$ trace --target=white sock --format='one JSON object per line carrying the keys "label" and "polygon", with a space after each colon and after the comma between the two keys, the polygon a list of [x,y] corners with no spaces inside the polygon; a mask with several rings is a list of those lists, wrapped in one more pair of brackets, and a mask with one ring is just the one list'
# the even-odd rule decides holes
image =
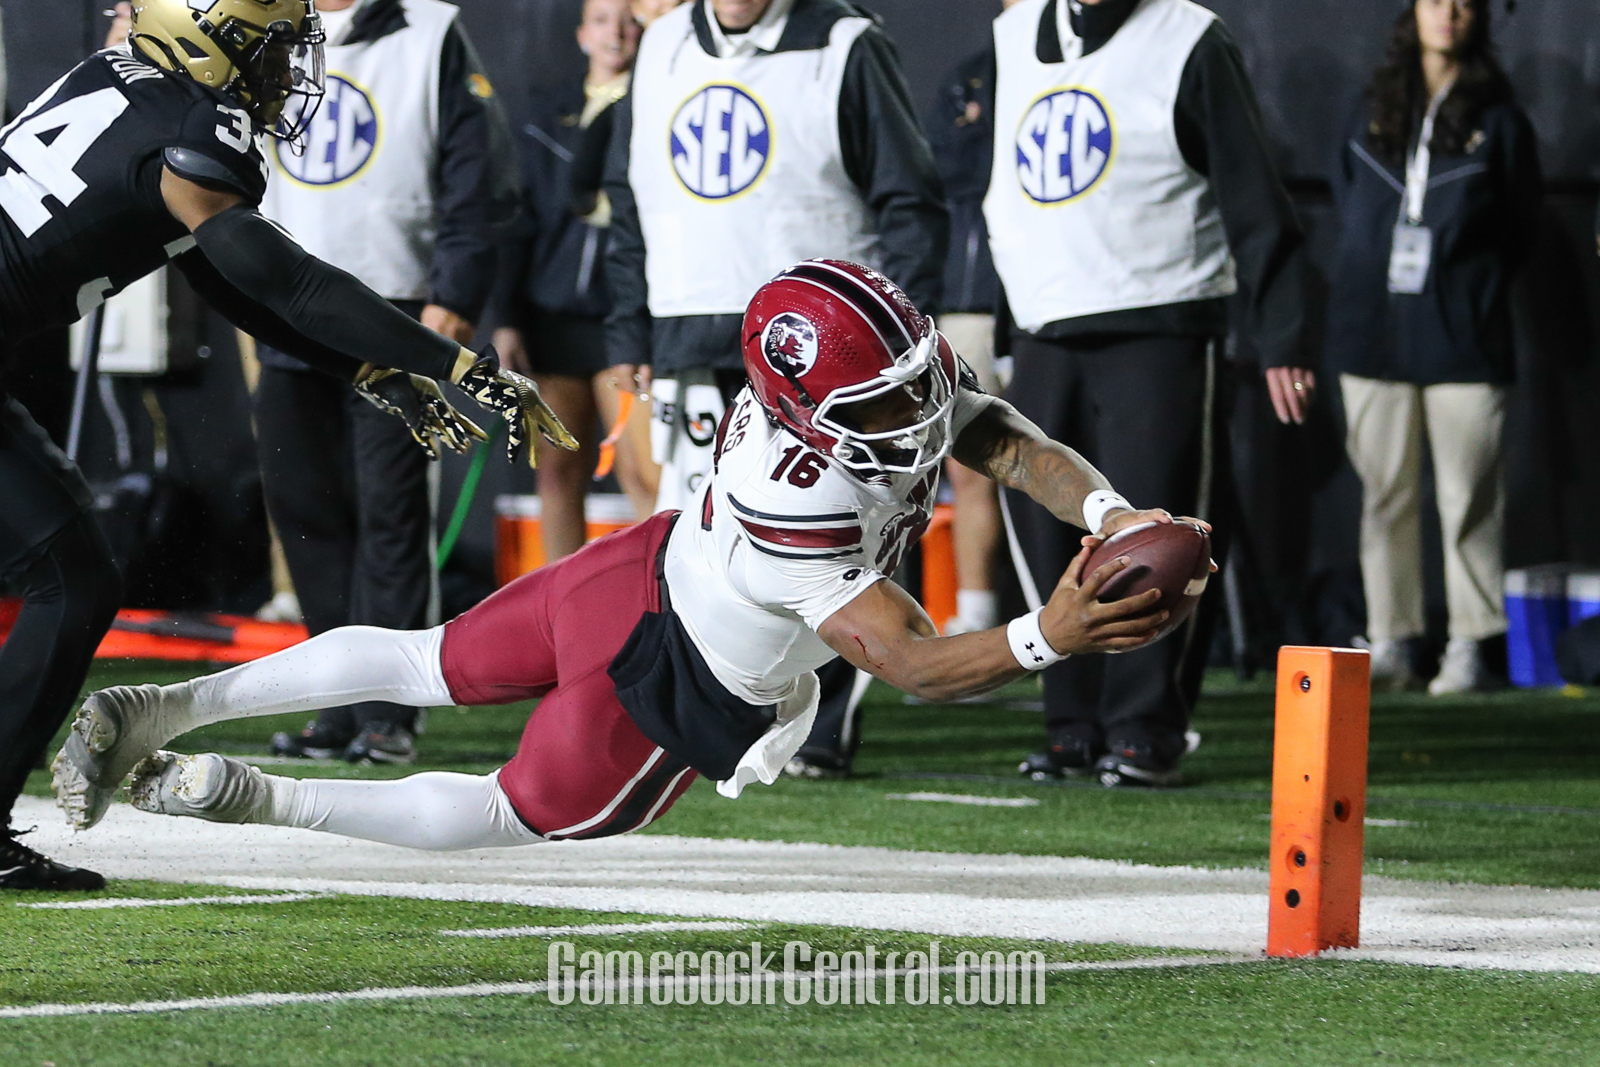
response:
{"label": "white sock", "polygon": [[419,849],[450,850],[526,845],[545,840],[521,822],[498,783],[498,772],[482,777],[448,772],[427,772],[392,781],[300,779],[263,775],[272,795],[271,816],[261,821]]}
{"label": "white sock", "polygon": [[440,665],[443,626],[423,631],[401,631],[362,626],[337,628],[277,653],[227,670],[162,688],[162,714],[170,716],[171,737],[219,721],[315,710],[366,701],[387,701],[417,708],[454,703]]}
{"label": "white sock", "polygon": [[981,631],[995,627],[997,623],[997,606],[996,595],[993,590],[957,589],[957,615],[969,632]]}

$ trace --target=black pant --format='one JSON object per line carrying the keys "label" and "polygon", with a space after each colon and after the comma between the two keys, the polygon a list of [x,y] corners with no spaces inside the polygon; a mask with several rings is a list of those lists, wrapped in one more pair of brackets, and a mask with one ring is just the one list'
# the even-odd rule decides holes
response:
{"label": "black pant", "polygon": [[[382,412],[360,397],[350,385],[318,372],[285,369],[264,360],[255,400],[258,447],[267,509],[277,529],[309,632],[313,635],[344,625],[369,625],[408,630],[426,628],[432,579],[429,546],[432,533],[427,478],[428,460],[400,419]],[[336,735],[352,738],[370,723],[415,726],[416,709],[382,702],[367,702],[321,712],[320,720]]]}
{"label": "black pant", "polygon": [[22,596],[22,606],[0,651],[0,812],[7,820],[30,772],[70,710],[85,682],[95,650],[114,619],[121,598],[121,578],[104,537],[89,512],[90,493],[77,467],[56,448],[18,402],[0,396],[0,570],[0,576]]}
{"label": "black pant", "polygon": [[[1158,507],[1213,522],[1213,557],[1223,562],[1232,497],[1226,459],[1224,370],[1219,341],[1203,338],[1128,336],[1046,341],[1020,334],[1013,342],[1015,365],[1009,400],[1049,436],[1082,452],[1135,507]],[[1100,749],[1113,742],[1151,746],[1162,760],[1181,756],[1189,716],[1198,695],[1222,584],[1214,581],[1192,621],[1154,646],[1131,653],[1074,657],[1043,671],[1047,725],[1053,739],[1069,737]],[[1009,490],[1007,498],[1033,579],[1046,600],[1078,549],[1082,531],[1059,521],[1025,495]]]}

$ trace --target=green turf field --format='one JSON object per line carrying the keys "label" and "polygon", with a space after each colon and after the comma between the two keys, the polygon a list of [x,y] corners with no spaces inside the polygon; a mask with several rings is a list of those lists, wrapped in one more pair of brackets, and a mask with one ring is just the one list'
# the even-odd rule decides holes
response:
{"label": "green turf field", "polygon": [[[1063,972],[1050,975],[1044,1004],[989,1007],[955,1005],[555,1005],[543,994],[187,1010],[131,1016],[0,1019],[0,1059],[9,1067],[152,1064],[274,1065],[597,1064],[1012,1064],[1563,1064],[1591,1062],[1600,1040],[1600,977],[1469,972],[1338,961],[1261,961],[1160,969]],[[79,912],[24,909],[0,898],[8,957],[0,973],[0,1002],[11,1005],[117,1003],[262,992],[309,992],[544,979],[549,939],[462,939],[441,935],[445,929],[628,921],[642,917],[487,905],[334,897],[292,904],[214,905]],[[817,949],[926,949],[928,939],[882,932],[769,924],[738,932],[571,936],[576,949],[727,950],[805,940]],[[963,949],[1038,947],[1055,963],[1160,958],[1160,953],[1117,946],[1047,945],[941,938],[942,960]],[[110,890],[119,897],[230,893],[217,888],[118,883]]]}
{"label": "green turf field", "polygon": [[[998,706],[906,706],[897,692],[876,684],[867,696],[857,778],[845,781],[784,781],[771,788],[751,787],[736,803],[720,798],[706,782],[699,782],[650,832],[950,851],[1064,855],[1218,867],[1263,867],[1269,828],[1272,695],[1267,681],[1241,685],[1214,671],[1194,723],[1205,742],[1185,763],[1189,787],[1165,791],[1108,791],[1087,783],[1035,784],[1016,776],[1016,763],[1042,739],[1042,714],[1027,707],[1039,697],[1026,683],[1009,689]],[[1566,696],[1554,691],[1514,692],[1440,700],[1417,695],[1378,695],[1373,704],[1369,817],[1406,825],[1368,827],[1368,871],[1402,878],[1600,888],[1600,695]],[[528,707],[435,710],[430,717],[419,767],[487,773],[513,754]],[[297,730],[306,716],[231,722],[188,735],[175,748],[261,755],[272,730]],[[1037,807],[996,809],[895,801],[889,793],[951,791],[1037,798]],[[118,664],[98,667],[90,685],[177,680],[187,672],[159,665]],[[385,776],[409,771],[332,764],[268,768],[274,773]],[[30,782],[30,793],[49,796],[48,775],[39,771]]]}
{"label": "green turf field", "polygon": [[[538,994],[203,1009],[152,1014],[0,1019],[0,1065],[85,1064],[598,1064],[767,1062],[893,1064],[1588,1063],[1600,1057],[1600,977],[1465,971],[1334,960],[1229,962],[1164,969],[1076,970],[1051,973],[1045,1005],[559,1006]],[[1193,784],[1170,792],[1113,792],[1083,784],[1032,784],[1015,776],[1015,763],[1042,735],[1036,694],[1022,684],[989,707],[917,707],[876,686],[868,696],[858,778],[835,782],[784,782],[729,803],[701,782],[651,832],[972,852],[1083,856],[1217,867],[1264,867],[1271,743],[1271,689],[1214,674],[1195,724],[1206,740],[1186,765]],[[445,929],[614,923],[651,917],[493,905],[338,896],[297,902],[75,911],[20,908],[45,898],[0,893],[0,1006],[83,1003],[540,981],[549,938],[465,939],[442,935]],[[1373,705],[1370,817],[1399,823],[1368,828],[1368,872],[1405,877],[1550,886],[1600,887],[1600,697],[1507,693],[1451,700],[1381,695]],[[434,711],[422,746],[422,767],[487,772],[512,753],[526,708]],[[714,949],[799,938],[828,949],[926,946],[922,935],[768,924],[747,931],[573,936],[585,948]],[[183,739],[183,749],[260,754],[271,730],[299,728],[304,716],[221,725]],[[1055,943],[1034,945],[1056,964],[1160,957],[1157,950]],[[890,799],[917,790],[1037,799],[1035,807],[981,808]],[[90,684],[175,680],[187,672],[143,663],[101,665]],[[107,895],[164,899],[240,891],[123,881]],[[269,769],[276,773],[383,775],[406,772],[328,765]],[[943,950],[1020,945],[947,938]],[[29,792],[48,793],[42,772]]]}

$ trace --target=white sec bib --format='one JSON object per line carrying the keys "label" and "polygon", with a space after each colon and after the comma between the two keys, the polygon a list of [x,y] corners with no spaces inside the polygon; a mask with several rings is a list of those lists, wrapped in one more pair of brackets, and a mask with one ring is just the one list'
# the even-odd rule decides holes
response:
{"label": "white sec bib", "polygon": [[993,257],[1018,326],[1031,332],[1059,319],[1229,295],[1236,290],[1234,265],[1209,181],[1186,163],[1179,148],[1173,114],[1184,66],[1216,16],[1189,0],[1144,0],[1108,43],[1085,58],[1065,16],[1065,0],[1057,5],[1064,63],[1041,63],[1036,52],[1037,30],[1048,0],[1022,0],[996,19],[994,31],[998,62],[994,167],[984,206]]}
{"label": "white sec bib", "polygon": [[837,21],[824,49],[723,58],[706,54],[696,39],[690,13],[695,5],[686,3],[653,23],[642,40],[633,81],[629,181],[635,197],[645,246],[650,313],[656,317],[742,313],[754,292],[779,272],[806,258],[832,257],[878,266],[880,259],[867,208],[844,169],[838,131],[839,95],[851,46],[872,23],[863,17]]}
{"label": "white sec bib", "polygon": [[312,254],[350,272],[381,295],[390,300],[427,300],[436,229],[431,178],[438,140],[439,79],[442,43],[459,10],[440,0],[402,0],[408,27],[372,42],[327,47],[326,95],[308,131],[303,154],[277,143],[273,174],[261,211],[283,225]]}

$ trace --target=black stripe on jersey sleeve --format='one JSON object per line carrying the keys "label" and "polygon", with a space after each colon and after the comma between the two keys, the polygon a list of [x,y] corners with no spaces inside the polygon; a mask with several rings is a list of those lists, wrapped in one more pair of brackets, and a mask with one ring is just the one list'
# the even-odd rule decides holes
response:
{"label": "black stripe on jersey sleeve", "polygon": [[759,511],[745,506],[729,493],[727,498],[732,506],[738,511],[755,518],[785,522],[859,522],[856,512],[849,512],[802,516],[792,515],[781,515]]}

